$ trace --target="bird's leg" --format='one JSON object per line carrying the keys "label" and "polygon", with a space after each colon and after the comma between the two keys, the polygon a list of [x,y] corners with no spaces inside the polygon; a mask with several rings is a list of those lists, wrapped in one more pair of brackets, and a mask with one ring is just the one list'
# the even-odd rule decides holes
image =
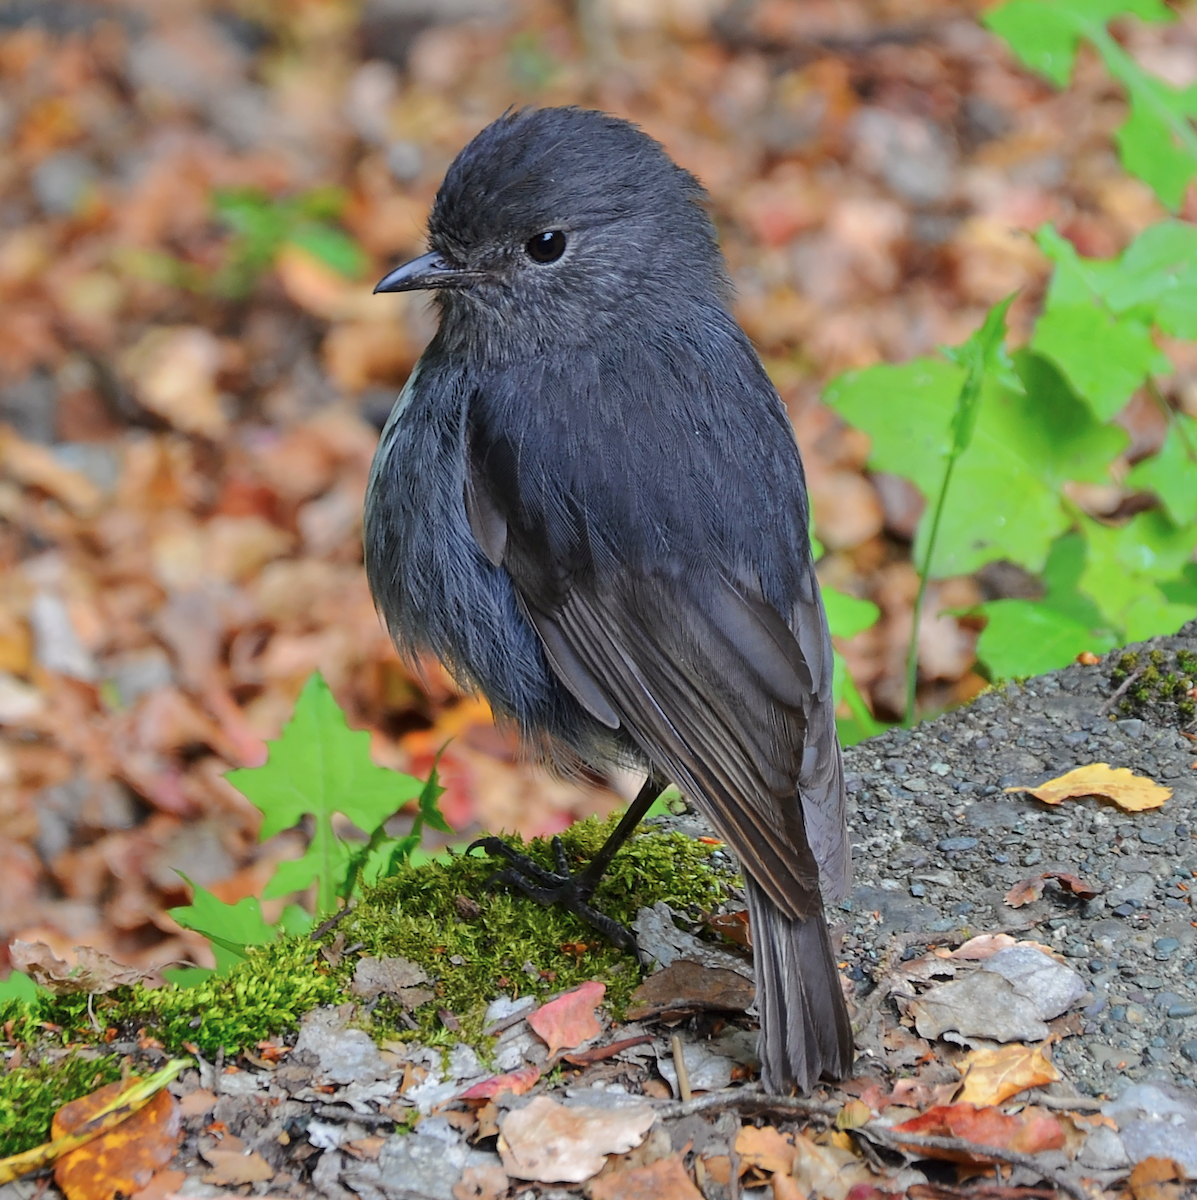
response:
{"label": "bird's leg", "polygon": [[556,871],[549,871],[494,836],[480,838],[468,847],[467,853],[479,848],[506,858],[511,865],[495,873],[488,881],[488,885],[504,883],[517,888],[529,897],[543,904],[559,904],[605,935],[614,943],[639,958],[639,950],[631,931],[593,908],[589,902],[611,860],[667,785],[650,774],[634,801],[599,851],[581,872],[575,875],[570,872],[561,839],[556,837],[552,841]]}

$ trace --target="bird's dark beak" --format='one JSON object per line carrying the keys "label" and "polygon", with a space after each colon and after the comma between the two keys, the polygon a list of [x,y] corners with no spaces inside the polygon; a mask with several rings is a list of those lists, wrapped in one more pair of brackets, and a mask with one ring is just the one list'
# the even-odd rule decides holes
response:
{"label": "bird's dark beak", "polygon": [[383,278],[373,290],[375,294],[434,289],[464,287],[475,277],[475,273],[447,264],[439,253],[432,252],[414,259],[398,267]]}

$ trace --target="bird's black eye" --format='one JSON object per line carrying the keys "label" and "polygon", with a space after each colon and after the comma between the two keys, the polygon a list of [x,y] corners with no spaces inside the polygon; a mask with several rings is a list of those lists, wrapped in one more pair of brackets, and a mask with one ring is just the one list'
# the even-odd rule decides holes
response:
{"label": "bird's black eye", "polygon": [[536,263],[545,264],[554,262],[560,258],[566,249],[566,234],[560,230],[552,230],[539,233],[531,238],[525,245],[526,252]]}

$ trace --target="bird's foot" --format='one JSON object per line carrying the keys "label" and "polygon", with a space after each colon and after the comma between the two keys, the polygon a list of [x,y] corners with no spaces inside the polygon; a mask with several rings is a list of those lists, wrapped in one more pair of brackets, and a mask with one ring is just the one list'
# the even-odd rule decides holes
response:
{"label": "bird's foot", "polygon": [[494,873],[487,881],[487,887],[502,883],[516,888],[542,905],[559,904],[604,935],[614,944],[632,954],[641,962],[641,954],[633,933],[618,922],[600,912],[589,903],[598,881],[586,872],[574,876],[569,869],[561,839],[555,836],[551,841],[557,871],[549,871],[526,855],[515,850],[497,837],[489,836],[474,841],[467,849],[467,854],[477,849],[505,858],[510,865]]}

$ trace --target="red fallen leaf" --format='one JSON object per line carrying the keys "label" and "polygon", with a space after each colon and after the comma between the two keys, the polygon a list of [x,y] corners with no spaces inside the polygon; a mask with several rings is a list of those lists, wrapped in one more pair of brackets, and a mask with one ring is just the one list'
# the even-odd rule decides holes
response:
{"label": "red fallen leaf", "polygon": [[[923,1136],[956,1138],[984,1146],[1030,1154],[1061,1148],[1065,1145],[1065,1132],[1057,1118],[1043,1110],[1029,1107],[1014,1115],[1007,1115],[994,1108],[965,1103],[938,1107],[893,1128],[893,1134],[907,1133]],[[909,1152],[925,1157],[967,1163],[986,1163],[995,1161],[981,1153],[907,1145]]]}
{"label": "red fallen leaf", "polygon": [[595,1014],[595,1008],[605,995],[605,985],[596,981],[590,981],[546,1004],[528,1017],[529,1026],[545,1041],[551,1056],[561,1049],[575,1047],[599,1034],[601,1027]]}
{"label": "red fallen leaf", "polygon": [[539,1067],[531,1065],[509,1073],[492,1077],[473,1085],[457,1098],[465,1100],[489,1100],[504,1092],[510,1092],[515,1095],[520,1095],[531,1089],[539,1079],[541,1074]]}

